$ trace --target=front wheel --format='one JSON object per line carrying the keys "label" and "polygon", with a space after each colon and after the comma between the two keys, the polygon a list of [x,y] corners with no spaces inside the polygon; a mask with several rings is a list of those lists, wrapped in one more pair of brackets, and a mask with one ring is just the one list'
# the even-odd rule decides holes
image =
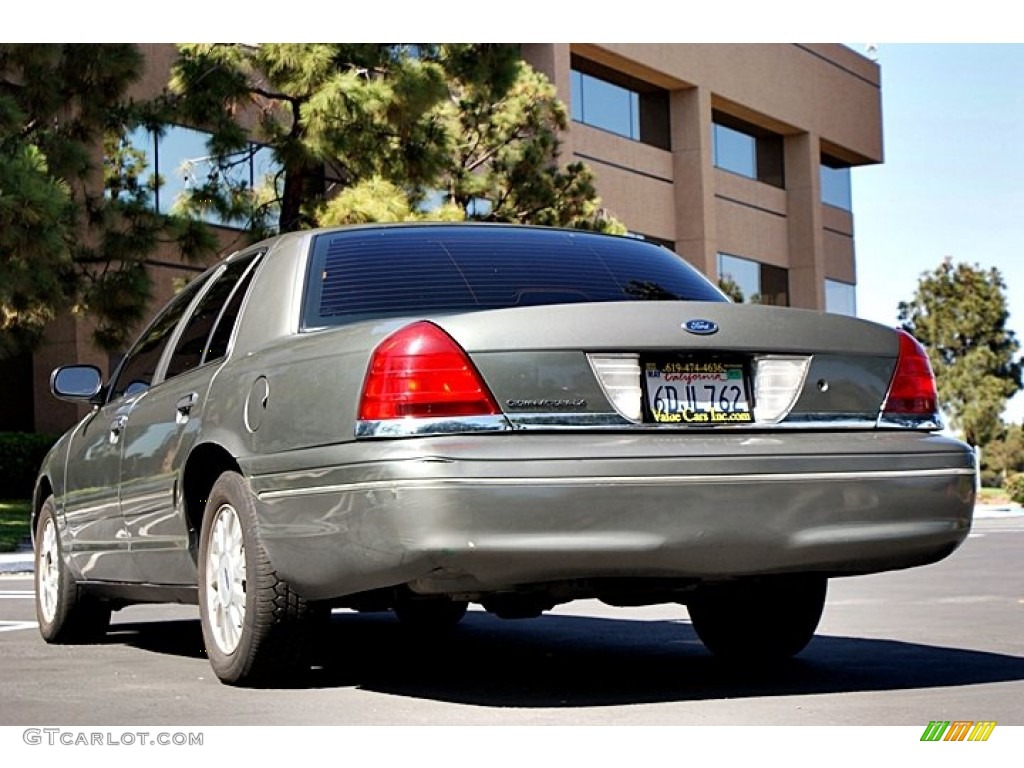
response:
{"label": "front wheel", "polygon": [[687,605],[694,630],[704,644],[714,655],[737,661],[768,661],[788,658],[802,651],[812,638],[823,611],[827,587],[827,578],[813,575],[799,575],[748,579],[702,588]]}
{"label": "front wheel", "polygon": [[96,642],[103,638],[108,628],[111,614],[110,607],[82,591],[74,579],[64,558],[56,517],[56,508],[52,495],[44,503],[37,522],[35,540],[35,606],[40,633],[47,642],[57,644],[72,644]]}
{"label": "front wheel", "polygon": [[236,685],[260,685],[286,681],[288,675],[298,672],[305,658],[308,642],[309,619],[313,613],[311,606],[277,575],[261,540],[253,498],[246,480],[236,472],[225,472],[216,481],[207,502],[201,532],[199,554],[199,597],[202,629],[208,657],[216,675],[223,682]]}

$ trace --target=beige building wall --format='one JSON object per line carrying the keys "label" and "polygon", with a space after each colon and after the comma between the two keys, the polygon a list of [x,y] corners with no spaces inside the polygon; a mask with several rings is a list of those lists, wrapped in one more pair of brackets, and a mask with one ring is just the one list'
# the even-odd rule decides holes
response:
{"label": "beige building wall", "polygon": [[[825,309],[825,279],[854,284],[856,272],[852,213],[821,203],[820,165],[823,153],[851,167],[883,161],[879,67],[875,63],[839,44],[524,44],[523,57],[553,80],[562,99],[572,107],[571,78],[575,60],[593,74],[621,84],[656,87],[667,92],[670,142],[665,149],[575,121],[565,139],[564,160],[584,160],[594,172],[604,207],[632,231],[672,243],[677,252],[714,279],[718,277],[718,254],[727,254],[787,270],[791,306]],[[780,137],[785,181],[781,188],[715,167],[712,125],[718,113]]]}

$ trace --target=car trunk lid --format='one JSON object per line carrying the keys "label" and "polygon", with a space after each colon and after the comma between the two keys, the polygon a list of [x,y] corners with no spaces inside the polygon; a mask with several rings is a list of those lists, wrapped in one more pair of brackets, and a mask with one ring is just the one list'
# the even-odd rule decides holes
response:
{"label": "car trunk lid", "polygon": [[559,305],[474,312],[433,318],[467,353],[511,425],[517,429],[621,427],[876,427],[900,353],[899,335],[890,328],[849,317],[785,308],[718,303],[665,301]]}

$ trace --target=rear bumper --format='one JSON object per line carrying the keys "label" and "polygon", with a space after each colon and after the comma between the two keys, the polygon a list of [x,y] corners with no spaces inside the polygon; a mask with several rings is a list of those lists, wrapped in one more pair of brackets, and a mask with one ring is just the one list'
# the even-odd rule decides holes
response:
{"label": "rear bumper", "polygon": [[974,500],[974,456],[964,444],[926,433],[860,433],[687,435],[543,434],[432,438],[347,444],[262,458],[243,466],[256,492],[262,535],[277,572],[310,599],[325,599],[404,583],[426,593],[481,593],[558,580],[631,577],[702,579],[809,571],[840,575],[904,568],[939,560],[954,550],[969,532]]}

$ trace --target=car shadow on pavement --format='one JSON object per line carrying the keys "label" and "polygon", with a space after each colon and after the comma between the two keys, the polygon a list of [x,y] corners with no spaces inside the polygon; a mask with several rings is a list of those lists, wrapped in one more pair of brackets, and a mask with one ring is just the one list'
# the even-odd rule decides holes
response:
{"label": "car shadow on pavement", "polygon": [[207,658],[199,620],[179,619],[180,620],[112,623],[103,643],[125,645],[153,652],[191,658]]}
{"label": "car shadow on pavement", "polygon": [[[581,707],[697,700],[963,686],[1024,679],[1024,657],[890,640],[818,635],[798,658],[773,666],[736,667],[709,656],[687,621],[645,621],[549,615],[534,620],[506,621],[472,611],[458,628],[444,635],[427,637],[407,630],[388,614],[335,614],[312,658],[313,667],[285,687],[314,689],[352,687],[394,695],[481,706],[508,707]],[[206,658],[198,620],[115,624],[107,641],[150,651],[192,658]]]}

